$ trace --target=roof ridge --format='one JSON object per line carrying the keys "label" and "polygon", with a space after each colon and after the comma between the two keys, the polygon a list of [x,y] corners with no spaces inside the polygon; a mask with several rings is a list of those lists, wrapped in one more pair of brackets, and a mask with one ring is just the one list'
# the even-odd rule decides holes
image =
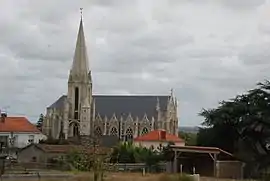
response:
{"label": "roof ridge", "polygon": [[[93,96],[110,96],[125,97],[140,96],[147,96],[152,97],[161,96],[168,97],[171,95],[165,94],[93,94]],[[68,97],[66,96],[68,95],[64,94],[60,96],[57,100],[63,97]]]}
{"label": "roof ridge", "polygon": [[13,115],[15,116],[8,116],[5,118],[24,118],[28,120],[26,116],[19,116]]}
{"label": "roof ridge", "polygon": [[148,97],[158,97],[156,96],[160,97],[161,96],[168,97],[171,95],[163,94],[165,95],[161,94],[158,95],[154,94],[148,94],[150,95],[146,94],[118,94],[120,95],[116,94],[95,94],[92,96],[105,96],[103,97],[109,96],[114,97],[112,96],[119,97],[134,97],[132,96],[145,97],[143,96]]}
{"label": "roof ridge", "polygon": [[[161,139],[159,135],[159,134],[161,130],[157,129],[155,130],[153,130],[143,135],[141,135],[135,138],[134,141],[161,141]],[[163,141],[170,141],[181,142],[185,141],[183,139],[178,137],[178,136],[171,134],[169,134],[166,130],[166,139]],[[172,140],[170,139],[173,138]]]}

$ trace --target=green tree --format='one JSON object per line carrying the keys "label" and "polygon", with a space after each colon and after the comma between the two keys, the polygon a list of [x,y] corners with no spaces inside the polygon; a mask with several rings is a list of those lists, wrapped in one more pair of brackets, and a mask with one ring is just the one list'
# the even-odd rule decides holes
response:
{"label": "green tree", "polygon": [[255,89],[249,90],[246,94],[238,95],[234,98],[227,101],[222,101],[216,109],[203,109],[200,115],[204,117],[203,125],[205,128],[200,129],[197,138],[197,144],[203,146],[213,146],[218,147],[235,154],[252,165],[251,170],[256,172],[269,166],[270,162],[269,154],[270,155],[268,144],[270,143],[270,84],[269,80],[262,83],[259,83]]}
{"label": "green tree", "polygon": [[114,149],[111,155],[111,157],[110,161],[113,163],[145,163],[149,166],[155,165],[163,159],[162,154],[159,152],[157,152],[147,148],[134,146],[131,142],[124,142],[126,143],[121,143],[117,146]]}
{"label": "green tree", "polygon": [[163,148],[162,153],[162,160],[167,161],[173,161],[174,157],[174,153],[171,147],[172,145],[176,145],[172,142],[169,142],[168,145]]}
{"label": "green tree", "polygon": [[181,130],[178,134],[179,137],[185,140],[185,144],[189,146],[192,146],[197,145],[197,134],[195,133],[191,133],[181,132]]}
{"label": "green tree", "polygon": [[121,143],[114,148],[112,153],[111,156],[111,162],[116,163],[116,162],[121,163],[135,163],[135,147],[129,142],[124,142],[126,143]]}
{"label": "green tree", "polygon": [[42,130],[42,128],[44,119],[44,115],[42,114],[41,113],[37,122],[36,126],[41,132]]}

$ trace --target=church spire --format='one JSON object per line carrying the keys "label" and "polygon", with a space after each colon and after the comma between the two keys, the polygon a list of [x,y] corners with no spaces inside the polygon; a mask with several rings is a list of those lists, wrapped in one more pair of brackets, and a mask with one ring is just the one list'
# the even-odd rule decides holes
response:
{"label": "church spire", "polygon": [[88,74],[89,72],[89,68],[87,52],[87,48],[86,48],[84,32],[83,25],[82,12],[82,8],[80,8],[81,12],[81,17],[80,21],[79,30],[78,32],[76,46],[74,55],[73,62],[71,70],[71,74]]}

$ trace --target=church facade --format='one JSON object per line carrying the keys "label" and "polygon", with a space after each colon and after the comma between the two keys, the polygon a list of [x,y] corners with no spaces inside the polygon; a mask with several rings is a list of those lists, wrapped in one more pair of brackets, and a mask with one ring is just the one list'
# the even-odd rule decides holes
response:
{"label": "church facade", "polygon": [[106,135],[114,135],[120,138],[132,139],[156,129],[164,129],[169,133],[177,135],[178,133],[178,124],[177,101],[173,94],[173,91],[167,95],[92,95],[93,86],[92,82],[91,71],[89,68],[87,52],[82,19],[81,19],[78,32],[76,46],[72,66],[69,74],[67,95],[63,95],[51,105],[47,108],[43,126],[43,130],[44,134],[56,139],[62,136],[66,139],[81,136],[93,135],[97,136]]}

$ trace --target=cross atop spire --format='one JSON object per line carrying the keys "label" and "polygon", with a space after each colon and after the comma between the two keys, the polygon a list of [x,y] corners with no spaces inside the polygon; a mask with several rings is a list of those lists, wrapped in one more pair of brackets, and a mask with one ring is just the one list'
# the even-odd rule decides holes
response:
{"label": "cross atop spire", "polygon": [[83,8],[80,8],[81,19],[82,21],[83,9]]}

